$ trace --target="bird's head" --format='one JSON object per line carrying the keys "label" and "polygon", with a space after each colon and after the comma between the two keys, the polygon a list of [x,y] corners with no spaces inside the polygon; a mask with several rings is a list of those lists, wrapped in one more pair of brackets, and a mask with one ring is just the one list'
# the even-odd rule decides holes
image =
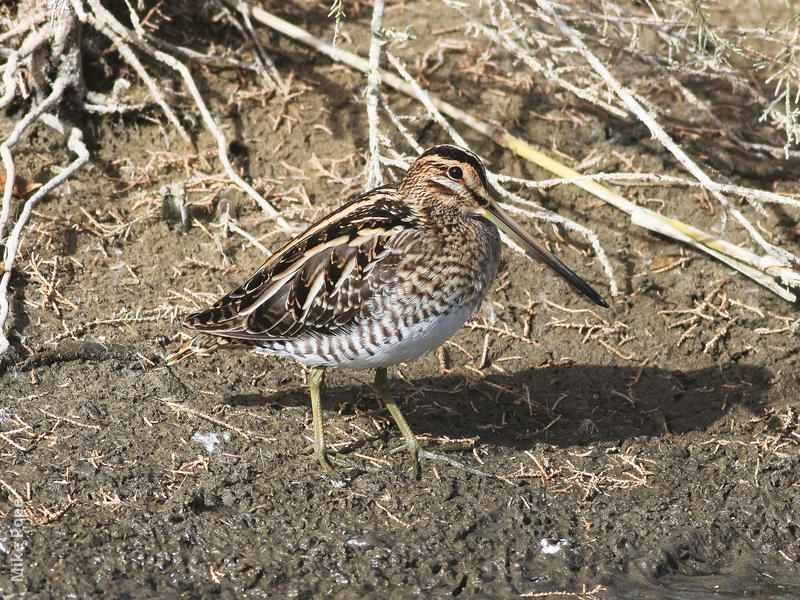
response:
{"label": "bird's head", "polygon": [[533,257],[547,264],[579,291],[601,306],[608,306],[604,299],[584,280],[576,274],[558,258],[532,237],[501,208],[487,180],[485,167],[479,157],[466,149],[453,145],[437,145],[428,149],[419,156],[410,167],[399,184],[399,191],[413,202],[433,213],[456,210],[471,216],[483,218],[491,222],[529,253]]}

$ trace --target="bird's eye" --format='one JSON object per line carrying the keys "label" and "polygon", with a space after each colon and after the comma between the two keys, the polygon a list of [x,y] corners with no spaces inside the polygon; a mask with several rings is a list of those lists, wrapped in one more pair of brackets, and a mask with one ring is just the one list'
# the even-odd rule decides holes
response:
{"label": "bird's eye", "polygon": [[457,166],[451,166],[448,170],[448,175],[451,179],[456,180],[460,180],[463,176],[463,172],[461,168]]}

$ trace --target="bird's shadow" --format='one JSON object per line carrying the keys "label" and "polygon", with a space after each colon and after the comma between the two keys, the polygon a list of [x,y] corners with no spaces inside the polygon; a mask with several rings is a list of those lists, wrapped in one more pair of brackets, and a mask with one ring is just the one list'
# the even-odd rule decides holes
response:
{"label": "bird's shadow", "polygon": [[[539,441],[567,447],[598,441],[618,443],[637,436],[658,436],[704,430],[739,406],[754,415],[763,413],[770,378],[769,371],[761,367],[729,364],[689,371],[654,368],[583,365],[562,365],[539,369],[528,369],[512,374],[493,374],[480,378],[452,375],[423,378],[408,382],[393,377],[391,384],[393,393],[414,432],[438,437],[463,438],[478,436],[480,443],[524,449]],[[368,385],[338,386],[334,384],[324,389],[323,408],[327,411],[378,410],[380,404]],[[288,390],[271,395],[249,394],[227,396],[230,405],[258,405],[308,406],[308,391],[299,385]]]}

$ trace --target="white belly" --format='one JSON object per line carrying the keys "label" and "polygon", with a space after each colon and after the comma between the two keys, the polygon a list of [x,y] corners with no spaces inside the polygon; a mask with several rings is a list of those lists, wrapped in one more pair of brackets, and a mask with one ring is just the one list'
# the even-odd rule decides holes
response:
{"label": "white belly", "polygon": [[416,358],[439,347],[447,340],[464,324],[471,314],[471,308],[464,306],[456,306],[449,312],[423,320],[406,327],[399,327],[391,331],[389,336],[372,336],[373,339],[382,338],[376,345],[364,341],[370,338],[362,329],[369,325],[362,325],[343,335],[315,340],[307,340],[295,342],[287,342],[282,346],[263,350],[269,353],[290,357],[307,366],[339,366],[356,370],[363,369],[386,367]]}
{"label": "white belly", "polygon": [[455,334],[467,320],[472,312],[468,307],[459,306],[445,314],[429,318],[406,328],[402,332],[402,339],[396,339],[375,349],[375,355],[371,356],[366,352],[341,365],[353,369],[360,369],[384,367],[415,359],[425,353],[435,350]]}

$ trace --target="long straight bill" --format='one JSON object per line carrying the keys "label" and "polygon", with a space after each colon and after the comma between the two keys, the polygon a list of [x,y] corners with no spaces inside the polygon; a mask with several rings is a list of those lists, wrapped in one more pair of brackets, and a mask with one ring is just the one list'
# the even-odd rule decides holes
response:
{"label": "long straight bill", "polygon": [[492,200],[487,207],[484,216],[492,222],[529,253],[533,257],[546,264],[559,274],[572,286],[598,305],[608,307],[607,303],[598,292],[557,257],[532,237],[523,229],[504,211]]}

